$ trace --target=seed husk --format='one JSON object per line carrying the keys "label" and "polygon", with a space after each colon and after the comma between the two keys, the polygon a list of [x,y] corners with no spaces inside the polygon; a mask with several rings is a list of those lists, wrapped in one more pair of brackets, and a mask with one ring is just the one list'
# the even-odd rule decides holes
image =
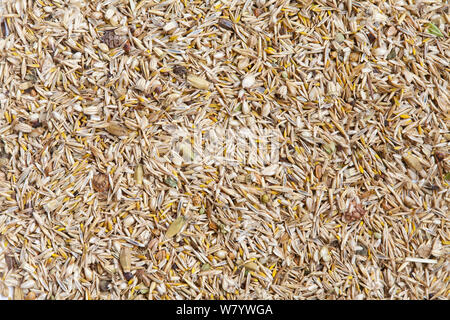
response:
{"label": "seed husk", "polygon": [[125,136],[129,134],[129,132],[127,129],[120,125],[116,123],[110,123],[106,128],[107,132],[108,132],[113,135],[118,136]]}
{"label": "seed husk", "polygon": [[166,234],[166,238],[170,238],[174,236],[181,230],[184,225],[186,221],[185,217],[183,216],[179,216],[178,218],[174,220],[167,230]]}
{"label": "seed husk", "polygon": [[143,166],[140,164],[139,163],[136,167],[134,177],[137,185],[142,185],[143,181]]}
{"label": "seed husk", "polygon": [[124,273],[129,273],[131,269],[131,252],[129,248],[127,247],[122,247],[121,249],[119,258],[120,264]]}
{"label": "seed husk", "polygon": [[341,33],[337,33],[335,37],[335,40],[339,43],[343,43],[341,42],[345,41],[345,36]]}
{"label": "seed husk", "polygon": [[209,89],[210,83],[209,81],[203,78],[190,74],[187,77],[187,81],[194,87],[198,89],[206,90]]}
{"label": "seed husk", "polygon": [[408,166],[414,169],[419,172],[423,169],[422,165],[418,158],[415,156],[408,154],[404,154],[403,157],[403,159]]}
{"label": "seed husk", "polygon": [[252,261],[250,262],[248,262],[244,264],[244,266],[247,270],[254,271],[258,271],[259,269],[259,268],[258,264]]}

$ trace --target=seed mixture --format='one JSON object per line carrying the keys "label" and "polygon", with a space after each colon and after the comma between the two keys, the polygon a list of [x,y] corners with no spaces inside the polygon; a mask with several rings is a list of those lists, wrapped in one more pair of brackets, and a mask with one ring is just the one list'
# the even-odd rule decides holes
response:
{"label": "seed mixture", "polygon": [[[450,14],[447,1],[225,0],[97,0],[2,0],[0,14],[0,295],[16,299],[449,299],[449,139]],[[246,156],[227,138],[231,131],[239,138],[251,134],[277,142],[277,161],[257,148]],[[199,160],[202,143],[190,148],[192,134],[200,132],[208,142],[226,141],[219,151]],[[234,149],[233,162],[219,159]],[[181,128],[185,135],[174,137]]]}

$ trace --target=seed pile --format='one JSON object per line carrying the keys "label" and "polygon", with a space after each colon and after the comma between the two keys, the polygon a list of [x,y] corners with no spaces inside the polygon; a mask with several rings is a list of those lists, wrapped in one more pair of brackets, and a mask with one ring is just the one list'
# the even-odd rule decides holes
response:
{"label": "seed pile", "polygon": [[[450,23],[449,8],[445,1],[227,0],[186,1],[127,0],[2,0],[0,26],[0,295],[18,299],[448,299],[449,270],[449,129]],[[225,130],[241,136],[250,133],[260,137],[267,132],[278,142],[279,159],[271,163],[267,153],[259,150],[245,159],[239,151],[234,162],[196,161],[199,148],[190,149],[189,136],[199,127],[212,141],[224,141]],[[181,128],[188,134],[173,142],[174,133]],[[216,157],[238,148],[230,142]]]}

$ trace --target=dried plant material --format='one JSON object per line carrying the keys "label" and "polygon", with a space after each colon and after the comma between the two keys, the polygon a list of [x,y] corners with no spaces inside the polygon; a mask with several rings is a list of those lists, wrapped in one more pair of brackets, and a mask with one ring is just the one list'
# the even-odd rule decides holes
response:
{"label": "dried plant material", "polygon": [[341,42],[345,41],[345,36],[341,33],[340,32],[336,34],[335,39],[338,43],[343,43]]}
{"label": "dried plant material", "polygon": [[120,125],[116,123],[111,123],[107,125],[106,130],[111,134],[117,136],[125,136],[129,134],[129,132],[127,129]]}
{"label": "dried plant material", "polygon": [[[306,300],[311,299],[448,300],[448,224],[450,168],[448,160],[448,62],[450,21],[446,1],[253,1],[20,1],[0,1],[0,166],[0,291],[13,299],[13,289],[19,286],[26,298],[31,291],[37,299],[186,300],[224,299],[233,300]],[[125,245],[133,251],[129,272],[121,269],[120,251]],[[188,221],[169,239],[164,235],[180,215]],[[104,185],[93,182],[98,173],[104,174]],[[145,173],[141,179],[139,163]]]}
{"label": "dried plant material", "polygon": [[183,216],[179,216],[178,218],[174,220],[167,230],[166,233],[166,238],[170,238],[174,236],[179,233],[183,226],[185,225],[186,221],[185,217]]}
{"label": "dried plant material", "polygon": [[106,192],[109,188],[109,182],[108,175],[104,174],[96,174],[92,179],[92,183],[93,189],[97,192]]}
{"label": "dried plant material", "polygon": [[207,90],[209,89],[210,83],[210,82],[203,78],[190,74],[187,77],[187,82],[188,80],[189,84],[198,89]]}
{"label": "dried plant material", "polygon": [[403,159],[408,166],[419,172],[423,169],[422,165],[417,157],[409,154],[404,154],[403,157]]}
{"label": "dried plant material", "polygon": [[194,206],[200,206],[202,203],[202,198],[198,195],[197,195],[192,198],[192,202]]}
{"label": "dried plant material", "polygon": [[131,269],[131,252],[129,248],[127,247],[122,247],[120,251],[120,254],[119,258],[120,264],[124,273],[129,273]]}

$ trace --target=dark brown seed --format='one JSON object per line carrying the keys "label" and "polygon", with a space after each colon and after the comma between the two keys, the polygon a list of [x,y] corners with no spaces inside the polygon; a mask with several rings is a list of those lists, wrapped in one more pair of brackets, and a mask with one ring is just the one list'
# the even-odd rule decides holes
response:
{"label": "dark brown seed", "polygon": [[37,120],[32,122],[31,123],[32,127],[35,128],[41,127],[43,125]]}
{"label": "dark brown seed", "polygon": [[181,77],[185,77],[187,73],[187,71],[186,67],[180,65],[173,67],[173,72],[177,75]]}
{"label": "dark brown seed", "polygon": [[445,158],[445,153],[438,151],[436,153],[435,151],[435,156],[438,161],[443,161]]}
{"label": "dark brown seed", "polygon": [[233,29],[233,24],[230,20],[221,18],[219,18],[218,23],[219,26],[225,29],[230,30],[232,31]]}
{"label": "dark brown seed", "polygon": [[133,278],[133,274],[130,272],[124,272],[124,276],[127,281],[131,280]]}
{"label": "dark brown seed", "polygon": [[109,186],[108,176],[104,174],[98,174],[94,176],[92,180],[92,185],[95,191],[100,192],[104,192],[108,190]]}

